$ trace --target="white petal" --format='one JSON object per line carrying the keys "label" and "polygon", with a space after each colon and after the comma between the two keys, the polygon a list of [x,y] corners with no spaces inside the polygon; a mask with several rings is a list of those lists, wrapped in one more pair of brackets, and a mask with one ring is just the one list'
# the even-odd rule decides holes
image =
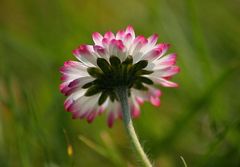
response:
{"label": "white petal", "polygon": [[97,66],[96,60],[97,58],[96,54],[94,54],[94,50],[92,45],[81,45],[81,46],[73,51],[73,53],[77,58],[78,59],[87,66],[89,67],[96,66]]}
{"label": "white petal", "polygon": [[96,32],[95,31],[92,35],[93,40],[96,46],[97,45],[102,46],[102,41],[103,37],[100,33]]}
{"label": "white petal", "polygon": [[165,87],[178,87],[178,84],[167,80],[163,78],[159,77],[154,77],[156,76],[152,77],[154,76],[149,76],[149,78],[153,80],[155,82],[160,84]]}

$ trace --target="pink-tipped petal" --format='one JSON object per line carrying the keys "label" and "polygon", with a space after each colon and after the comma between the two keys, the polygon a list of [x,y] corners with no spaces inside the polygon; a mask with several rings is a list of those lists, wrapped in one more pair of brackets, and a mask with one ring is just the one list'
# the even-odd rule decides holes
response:
{"label": "pink-tipped petal", "polygon": [[89,49],[87,45],[80,45],[78,49],[79,54],[80,54],[87,57],[87,56],[91,56],[90,50]]}
{"label": "pink-tipped petal", "polygon": [[61,81],[65,81],[68,80],[68,75],[62,75],[60,78]]}
{"label": "pink-tipped petal", "polygon": [[153,89],[153,95],[157,97],[160,97],[162,93],[161,92],[159,89],[155,89],[154,91]]}
{"label": "pink-tipped petal", "polygon": [[144,103],[144,99],[140,97],[136,97],[136,102],[140,105]]}
{"label": "pink-tipped petal", "polygon": [[166,53],[170,46],[170,44],[160,43],[162,44],[158,44],[156,47],[156,49],[157,49],[161,50],[162,54],[160,55],[162,56]]}
{"label": "pink-tipped petal", "polygon": [[142,45],[147,44],[148,41],[147,40],[144,36],[140,35],[141,36],[137,36],[134,40],[133,43],[137,45]]}
{"label": "pink-tipped petal", "polygon": [[65,110],[70,111],[69,108],[73,105],[74,101],[72,99],[68,99],[64,102],[64,106]]}
{"label": "pink-tipped petal", "polygon": [[154,73],[153,72],[150,76],[160,77],[163,78],[170,77],[180,72],[180,68],[177,66],[170,66],[168,67],[167,67],[163,69],[155,70]]}
{"label": "pink-tipped petal", "polygon": [[139,117],[140,113],[140,109],[137,107],[133,105],[132,104],[131,111],[131,115],[134,119],[135,118]]}
{"label": "pink-tipped petal", "polygon": [[74,87],[78,86],[81,80],[82,79],[76,79],[72,81],[68,84],[68,87]]}
{"label": "pink-tipped petal", "polygon": [[96,111],[92,111],[88,114],[87,118],[87,122],[90,123],[92,123],[95,118],[97,114],[97,112]]}
{"label": "pink-tipped petal", "polygon": [[126,29],[125,32],[126,34],[130,33],[134,39],[135,37],[135,33],[133,28],[130,24]]}
{"label": "pink-tipped petal", "polygon": [[117,49],[115,50],[122,51],[123,51],[124,47],[124,45],[122,41],[123,40],[118,40],[112,39],[114,40],[111,40],[110,45],[111,48],[112,46],[112,50]]}
{"label": "pink-tipped petal", "polygon": [[152,46],[153,46],[157,43],[158,37],[158,35],[156,34],[154,34],[147,39],[148,40],[148,44]]}
{"label": "pink-tipped petal", "polygon": [[78,62],[69,60],[65,62],[64,61],[64,66],[67,67],[76,67],[78,64]]}
{"label": "pink-tipped petal", "polygon": [[123,30],[119,30],[116,35],[116,39],[118,40],[122,40],[123,39],[125,35],[125,31]]}
{"label": "pink-tipped petal", "polygon": [[59,85],[59,89],[63,94],[62,90],[69,85],[67,84],[69,83],[64,82]]}
{"label": "pink-tipped petal", "polygon": [[125,50],[125,47],[122,41],[123,40],[118,40],[112,39],[114,40],[111,40],[109,47],[109,55],[113,55],[118,57],[121,61],[125,59],[126,58],[126,54],[124,54]]}
{"label": "pink-tipped petal", "polygon": [[65,96],[69,96],[70,95],[79,89],[79,87],[69,87],[65,90],[64,91]]}
{"label": "pink-tipped petal", "polygon": [[113,39],[115,39],[115,35],[111,32],[109,32],[111,31],[107,32],[104,34],[104,38],[108,39],[110,41]]}
{"label": "pink-tipped petal", "polygon": [[132,35],[129,33],[125,35],[123,41],[126,43],[131,42],[133,39]]}
{"label": "pink-tipped petal", "polygon": [[108,46],[110,42],[110,40],[106,38],[103,38],[102,41],[102,45],[106,48],[108,48]]}
{"label": "pink-tipped petal", "polygon": [[71,88],[69,88],[67,83],[63,83],[60,85],[60,89],[61,93],[62,93],[66,96],[69,95],[69,91],[71,91]]}
{"label": "pink-tipped petal", "polygon": [[150,103],[151,101],[152,105],[156,106],[160,106],[160,99],[157,97],[155,97],[151,96],[150,99]]}
{"label": "pink-tipped petal", "polygon": [[174,65],[176,63],[176,59],[177,55],[174,53],[172,54],[166,55],[166,56],[160,59],[159,60],[158,66],[159,64],[159,66],[168,65]]}
{"label": "pink-tipped petal", "polygon": [[170,67],[165,70],[164,69],[164,74],[162,74],[162,77],[169,77],[174,75],[180,72],[180,68],[177,66],[172,66]]}
{"label": "pink-tipped petal", "polygon": [[100,106],[98,110],[98,115],[101,115],[104,111],[105,108],[102,106]]}
{"label": "pink-tipped petal", "polygon": [[143,57],[145,59],[150,61],[154,61],[154,60],[159,58],[162,54],[162,50],[156,49],[154,49],[146,53]]}
{"label": "pink-tipped petal", "polygon": [[162,86],[167,87],[178,87],[178,84],[167,80],[162,78],[160,80],[159,78],[159,82]]}
{"label": "pink-tipped petal", "polygon": [[129,54],[134,55],[136,56],[132,57],[135,59],[133,60],[137,60],[136,61],[140,59],[140,58],[142,58],[137,55],[141,52],[141,48],[143,48],[147,43],[147,39],[143,36],[139,36],[135,38],[130,48],[130,50]]}
{"label": "pink-tipped petal", "polygon": [[115,118],[114,119],[115,115],[114,117],[114,112],[109,112],[108,119],[107,124],[108,122],[108,127],[111,128],[113,126]]}
{"label": "pink-tipped petal", "polygon": [[133,40],[134,40],[133,36],[129,33],[127,34],[125,34],[124,38],[123,36],[123,41],[126,48],[129,49]]}
{"label": "pink-tipped petal", "polygon": [[96,32],[95,31],[92,35],[93,40],[96,46],[97,45],[102,45],[102,41],[103,37],[100,33]]}
{"label": "pink-tipped petal", "polygon": [[93,48],[91,45],[80,45],[79,48],[75,49],[73,52],[74,55],[83,63],[88,66],[97,65],[96,62],[96,58],[94,54],[92,54]]}
{"label": "pink-tipped petal", "polygon": [[85,73],[86,71],[87,66],[86,66],[80,62],[72,61],[68,61],[64,62],[64,65],[59,69],[62,74],[66,74],[67,72],[67,74],[71,73],[72,74],[76,72],[77,72],[78,75],[80,73],[78,72]]}
{"label": "pink-tipped petal", "polygon": [[93,47],[94,51],[99,54],[99,56],[104,57],[107,56],[105,55],[106,53],[105,47],[104,49],[102,46],[96,45],[94,46]]}

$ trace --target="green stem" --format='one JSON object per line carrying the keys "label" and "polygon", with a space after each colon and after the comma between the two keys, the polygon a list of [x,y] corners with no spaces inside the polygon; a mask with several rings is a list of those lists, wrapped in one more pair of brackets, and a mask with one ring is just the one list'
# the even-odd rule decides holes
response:
{"label": "green stem", "polygon": [[128,136],[130,140],[135,153],[136,153],[141,162],[144,167],[152,167],[152,166],[140,143],[138,139],[137,135],[134,129],[130,113],[129,109],[128,98],[128,88],[124,87],[118,87],[115,91],[118,97],[121,104],[123,115],[123,120],[125,128],[127,132]]}

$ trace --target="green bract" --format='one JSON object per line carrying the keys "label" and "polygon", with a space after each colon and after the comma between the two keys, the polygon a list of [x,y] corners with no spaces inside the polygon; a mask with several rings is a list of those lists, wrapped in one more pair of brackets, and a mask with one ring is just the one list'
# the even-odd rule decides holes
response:
{"label": "green bract", "polygon": [[[144,84],[148,84],[150,85],[154,83],[148,78],[144,77],[144,75],[150,74],[154,71],[143,70],[148,64],[147,60],[142,60],[138,62],[135,64],[133,64],[133,60],[132,56],[128,56],[122,63],[119,58],[115,56],[111,56],[109,59],[109,63],[106,59],[102,58],[98,58],[97,60],[97,64],[99,68],[93,67],[88,67],[87,71],[93,78],[97,78],[95,80],[84,85],[82,88],[87,89],[88,89],[85,94],[85,96],[90,96],[94,95],[98,93],[102,93],[98,101],[99,105],[103,104],[107,98],[109,96],[111,101],[117,100],[117,97],[115,93],[115,89],[118,87],[124,86],[125,87],[138,89],[143,90],[147,90],[147,87],[144,86]],[[129,92],[129,97],[130,95],[130,90]]]}

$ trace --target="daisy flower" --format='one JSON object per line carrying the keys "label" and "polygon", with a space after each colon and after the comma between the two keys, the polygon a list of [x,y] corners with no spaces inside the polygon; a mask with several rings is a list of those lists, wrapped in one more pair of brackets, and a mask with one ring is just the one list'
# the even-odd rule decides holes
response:
{"label": "daisy flower", "polygon": [[136,36],[133,27],[129,26],[124,30],[120,30],[115,34],[111,32],[107,32],[103,35],[97,32],[93,33],[92,37],[94,42],[94,45],[81,45],[72,52],[79,61],[66,61],[59,71],[62,73],[60,89],[63,94],[68,96],[64,104],[66,110],[72,113],[72,117],[81,119],[85,118],[90,124],[95,117],[105,112],[108,114],[108,126],[112,128],[114,121],[118,118],[123,118],[124,125],[134,150],[143,166],[148,167],[152,167],[151,163],[140,144],[131,119],[139,116],[140,112],[140,105],[147,101],[151,103],[155,106],[160,106],[160,101],[161,91],[154,86],[154,84],[159,84],[165,87],[178,87],[176,83],[169,81],[172,76],[179,72],[179,67],[175,66],[176,60],[176,54],[169,54],[165,55],[170,45],[163,43],[157,44],[158,36],[155,34],[147,38],[143,36]]}
{"label": "daisy flower", "polygon": [[64,95],[68,96],[64,104],[66,110],[72,113],[72,117],[81,119],[85,118],[90,124],[96,116],[100,115],[104,112],[108,114],[107,122],[109,127],[112,127],[115,120],[123,117],[122,110],[116,90],[117,88],[122,87],[127,88],[128,102],[130,109],[131,117],[138,117],[140,113],[140,105],[147,101],[148,101],[155,106],[160,106],[160,101],[161,91],[153,85],[158,84],[165,87],[178,87],[176,83],[169,81],[172,76],[179,72],[179,67],[175,66],[176,58],[176,54],[166,54],[170,44],[162,43],[157,44],[158,36],[156,33],[147,38],[140,35],[136,37],[133,27],[129,26],[124,30],[120,30],[115,34],[111,32],[107,32],[103,35],[97,32],[93,33],[92,36],[94,43],[93,45],[81,45],[73,51],[73,55],[77,58],[78,61],[66,61],[60,71],[62,75],[61,79],[60,90]]}

